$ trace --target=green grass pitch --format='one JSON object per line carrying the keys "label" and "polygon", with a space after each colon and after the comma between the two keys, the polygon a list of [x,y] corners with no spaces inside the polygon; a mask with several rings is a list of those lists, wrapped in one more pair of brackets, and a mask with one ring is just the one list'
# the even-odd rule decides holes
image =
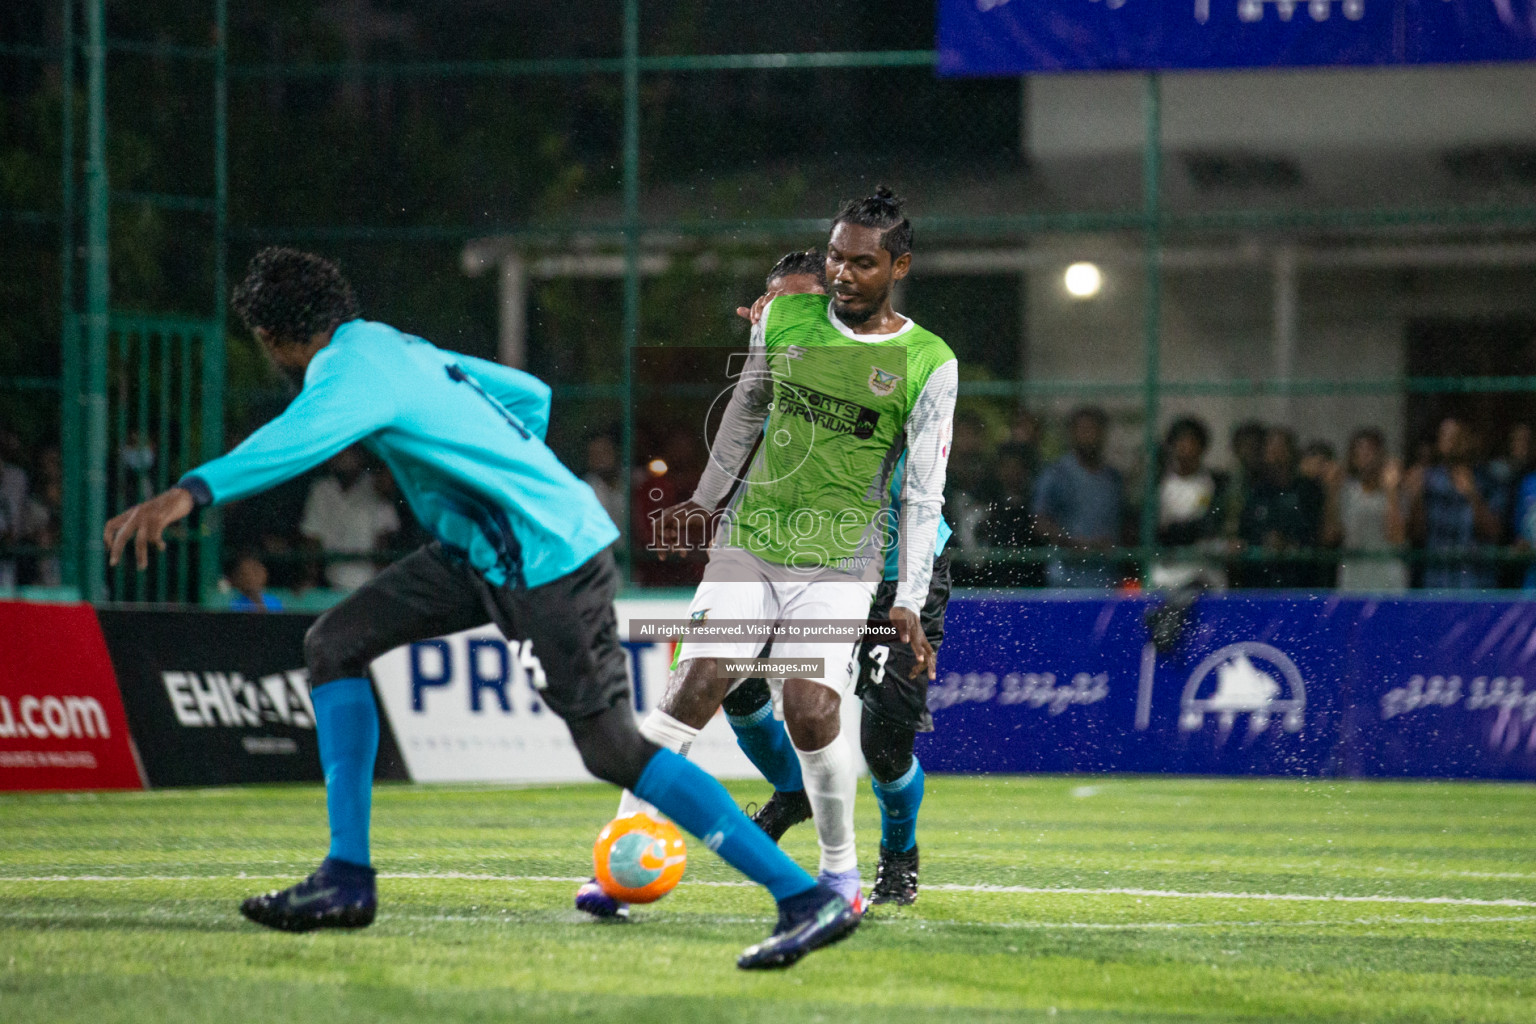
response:
{"label": "green grass pitch", "polygon": [[[696,843],[681,887],[626,925],[596,925],[572,910],[573,880],[590,872],[590,842],[615,805],[615,791],[598,785],[539,788],[380,786],[375,797],[374,854],[382,875],[380,920],[365,932],[292,935],[264,931],[237,916],[239,898],[301,878],[324,851],[323,793],[315,786],[122,794],[0,796],[0,1022],[152,1022],[454,1022],[935,1021],[1167,1022],[1171,1021],[1536,1022],[1536,787],[1518,785],[1181,779],[1177,778],[930,777],[921,826],[924,892],[915,908],[872,914],[853,938],[782,973],[748,974],[734,968],[734,955],[771,929],[771,902]],[[877,813],[866,789],[857,810],[867,883],[878,832]],[[814,834],[803,825],[786,837],[787,850],[814,866]],[[763,784],[733,785],[739,799],[763,799]]]}

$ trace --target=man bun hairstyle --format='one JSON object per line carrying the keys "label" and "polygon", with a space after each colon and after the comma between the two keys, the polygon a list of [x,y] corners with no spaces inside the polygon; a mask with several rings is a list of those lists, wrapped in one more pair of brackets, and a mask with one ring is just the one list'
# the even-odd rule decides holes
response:
{"label": "man bun hairstyle", "polygon": [[270,247],[261,250],[250,261],[244,278],[233,292],[231,305],[249,329],[263,328],[281,343],[306,343],[313,335],[325,332],[360,315],[355,293],[336,264],[317,255],[290,248]]}
{"label": "man bun hairstyle", "polygon": [[904,201],[884,185],[879,185],[872,196],[847,202],[839,212],[832,225],[834,229],[840,222],[878,229],[882,232],[880,246],[890,253],[893,260],[912,251],[912,228],[910,222],[902,212]]}
{"label": "man bun hairstyle", "polygon": [[787,253],[779,259],[767,275],[765,282],[770,287],[775,280],[790,276],[809,275],[821,280],[825,279],[825,255],[820,249],[812,248]]}

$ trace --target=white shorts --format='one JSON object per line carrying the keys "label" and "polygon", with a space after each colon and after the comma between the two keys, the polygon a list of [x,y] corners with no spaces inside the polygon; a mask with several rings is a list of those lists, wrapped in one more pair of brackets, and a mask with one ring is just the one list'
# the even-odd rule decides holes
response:
{"label": "white shorts", "polygon": [[[824,573],[814,578],[786,579],[786,570],[739,549],[716,549],[688,610],[692,619],[716,622],[735,619],[811,623],[824,620],[867,620],[877,585],[842,574]],[[797,640],[775,639],[766,655],[776,658],[823,659],[826,673],[816,681],[843,695],[851,690],[855,679],[857,638],[837,640]],[[683,641],[677,655],[679,662],[701,657],[734,659],[757,658],[763,650],[762,639],[748,639],[723,641]],[[778,706],[783,679],[768,678]]]}

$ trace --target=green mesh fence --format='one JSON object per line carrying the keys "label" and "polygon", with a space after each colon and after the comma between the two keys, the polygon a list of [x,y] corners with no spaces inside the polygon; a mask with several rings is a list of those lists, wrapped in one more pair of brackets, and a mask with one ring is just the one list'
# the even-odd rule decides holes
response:
{"label": "green mesh fence", "polygon": [[[638,0],[525,12],[522,20],[476,15],[456,31],[442,28],[443,10],[382,6],[350,28],[251,5],[198,2],[104,13],[100,0],[34,0],[35,28],[0,50],[39,112],[24,148],[36,158],[29,186],[4,193],[5,259],[29,293],[65,298],[18,303],[6,329],[60,336],[62,361],[0,366],[0,399],[11,418],[41,425],[28,442],[60,438],[69,465],[63,550],[68,576],[88,595],[187,600],[178,573],[217,573],[216,549],[170,559],[144,582],[97,575],[96,522],[132,488],[111,473],[93,481],[88,466],[115,466],[126,433],[164,430],[161,384],[112,393],[115,380],[183,368],[135,333],[100,338],[110,308],[189,314],[221,335],[225,276],[262,243],[308,245],[340,259],[373,315],[463,352],[518,360],[556,387],[551,445],[579,468],[596,433],[617,441],[622,526],[644,518],[629,503],[658,459],[680,489],[701,461],[708,426],[673,414],[685,401],[635,390],[633,354],[640,345],[736,345],[746,336],[733,311],[754,298],[765,270],[783,250],[820,243],[836,203],[887,182],[911,198],[919,250],[899,307],[950,341],[962,361],[961,420],[975,447],[959,472],[996,504],[999,466],[1026,450],[1032,474],[1066,449],[1065,416],[1084,403],[1106,410],[1109,460],[1124,474],[1126,524],[1116,551],[1097,556],[1128,581],[1193,553],[1159,551],[1162,436],[1175,417],[1197,415],[1212,428],[1211,459],[1230,468],[1230,431],[1250,419],[1285,425],[1341,449],[1355,428],[1379,427],[1405,462],[1444,415],[1490,425],[1536,419],[1523,324],[1536,206],[1527,189],[1495,187],[1449,195],[1383,183],[1320,202],[1303,189],[1224,187],[1245,169],[1162,145],[1163,92],[1155,75],[1141,80],[1142,152],[1075,166],[1051,166],[1030,157],[1029,82],[936,80],[930,5],[894,5],[881,16],[789,10],[773,19],[723,3],[643,6]],[[216,360],[197,367],[230,416],[192,413],[200,452],[238,439],[280,408],[285,394],[243,337],[227,339],[228,370]],[[967,533],[957,553],[975,585],[1033,585],[1057,551]],[[1238,546],[1194,553],[1239,580],[1247,562],[1310,562],[1321,587],[1341,552]],[[1461,555],[1493,565],[1503,585],[1519,582],[1523,556],[1502,537]],[[1091,300],[1066,294],[1064,273],[1091,261],[1103,283]],[[1447,339],[1481,329],[1480,357],[1446,362]],[[1429,555],[1408,549],[1360,556],[1422,565]],[[69,36],[50,39],[45,15],[58,10]],[[1480,438],[1491,457],[1504,439]]]}

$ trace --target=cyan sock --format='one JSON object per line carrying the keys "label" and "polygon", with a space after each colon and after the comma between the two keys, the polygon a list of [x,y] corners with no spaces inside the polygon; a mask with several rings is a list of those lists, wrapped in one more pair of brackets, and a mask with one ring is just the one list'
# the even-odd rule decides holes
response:
{"label": "cyan sock", "polygon": [[871,783],[874,794],[881,811],[882,827],[882,846],[893,852],[905,852],[915,846],[915,826],[924,791],[924,772],[915,756],[908,770],[899,778],[887,784],[872,778]]}
{"label": "cyan sock", "polygon": [[357,865],[370,866],[369,831],[372,780],[379,739],[379,721],[371,684],[367,678],[344,678],[321,684],[312,690],[311,701],[314,708],[321,761],[326,781],[327,806],[331,836],[329,857]]}
{"label": "cyan sock", "polygon": [[800,763],[783,722],[774,717],[772,701],[747,716],[725,716],[735,734],[738,745],[753,764],[777,791],[786,792],[802,791],[804,787]]}
{"label": "cyan sock", "polygon": [[813,888],[816,882],[742,813],[725,789],[715,779],[684,758],[668,750],[660,750],[651,758],[632,791],[655,807],[751,879],[767,887],[776,900],[782,900]]}

